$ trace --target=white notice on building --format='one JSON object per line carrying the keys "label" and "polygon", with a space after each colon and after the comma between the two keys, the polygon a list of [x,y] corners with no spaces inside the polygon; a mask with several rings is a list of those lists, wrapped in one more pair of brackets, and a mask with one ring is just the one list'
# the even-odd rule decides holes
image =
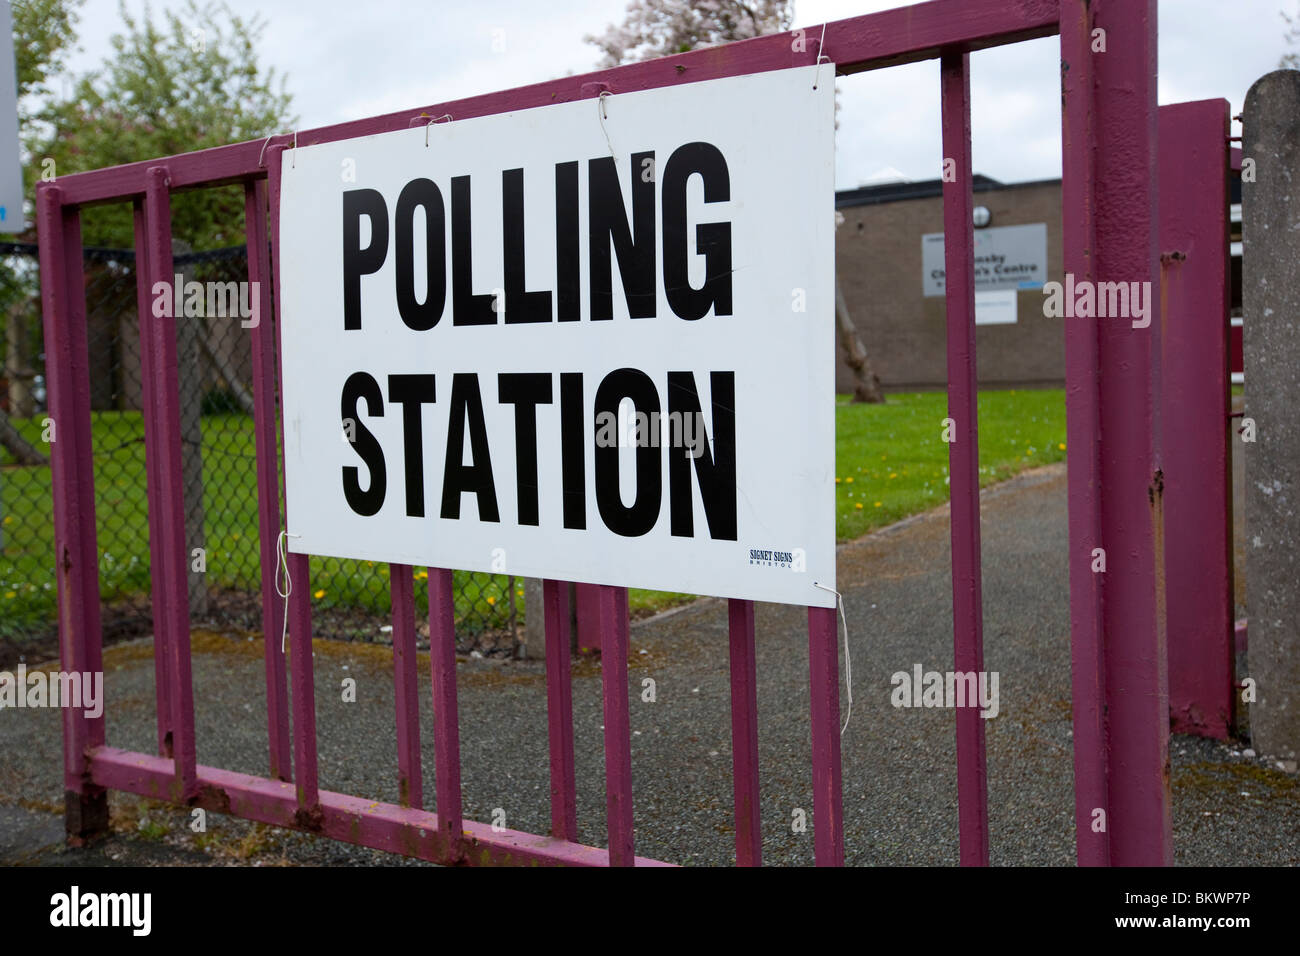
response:
{"label": "white notice on building", "polygon": [[1017,307],[1017,292],[1013,290],[995,290],[991,291],[976,291],[975,296],[975,325],[1015,324],[1018,318]]}

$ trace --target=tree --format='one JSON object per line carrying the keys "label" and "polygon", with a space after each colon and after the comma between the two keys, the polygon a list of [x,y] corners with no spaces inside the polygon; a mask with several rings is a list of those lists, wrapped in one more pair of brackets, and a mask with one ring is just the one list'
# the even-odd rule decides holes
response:
{"label": "tree", "polygon": [[[789,30],[794,19],[789,0],[630,0],[622,25],[610,25],[601,36],[588,35],[584,39],[604,51],[601,67],[610,67],[688,51],[694,49]],[[853,402],[883,402],[879,381],[872,369],[867,351],[858,336],[837,279],[836,290],[836,313],[839,347],[854,378]]]}
{"label": "tree", "polygon": [[[78,9],[85,0],[14,0],[11,7],[19,129],[26,129],[31,119],[33,103],[51,95],[49,81],[64,71],[66,57],[73,47]],[[8,410],[0,409],[0,446],[7,450],[18,464],[42,466],[46,461],[45,455],[24,438],[8,419],[9,412],[20,418],[31,416],[35,406],[32,387],[36,374],[30,363],[29,306],[37,294],[34,269],[0,269],[0,350],[3,354],[2,374],[5,381]]]}
{"label": "tree", "polygon": [[601,37],[588,36],[583,39],[605,51],[602,67],[611,67],[630,62],[637,62],[718,44],[791,29],[793,13],[788,0],[630,0],[622,25],[610,25]]}
{"label": "tree", "polygon": [[76,37],[77,12],[85,0],[14,0],[12,6],[13,36],[20,126],[29,118],[32,97],[49,97],[52,93],[46,82],[64,71],[66,54],[72,50]]}
{"label": "tree", "polygon": [[[33,188],[52,159],[57,176],[264,137],[293,127],[289,97],[274,70],[260,67],[255,49],[266,24],[259,16],[245,22],[224,3],[188,1],[180,12],[164,11],[162,24],[156,23],[148,6],[139,20],[121,5],[124,32],[112,37],[113,54],[100,69],[81,76],[67,99],[49,98],[34,117],[25,140],[29,152],[28,181]],[[172,198],[173,233],[199,250],[243,243],[243,192],[237,186],[180,193]],[[134,244],[131,210],[125,203],[89,209],[83,217],[83,240],[86,245],[129,248]],[[57,5],[58,0],[30,0],[34,3]]]}
{"label": "tree", "polygon": [[[1283,36],[1288,47],[1294,47],[1300,44],[1300,3],[1298,3],[1296,16],[1292,16],[1281,10],[1280,15],[1287,25],[1287,29]],[[1300,53],[1295,50],[1290,50],[1282,55],[1279,62],[1279,67],[1283,69],[1300,69]]]}

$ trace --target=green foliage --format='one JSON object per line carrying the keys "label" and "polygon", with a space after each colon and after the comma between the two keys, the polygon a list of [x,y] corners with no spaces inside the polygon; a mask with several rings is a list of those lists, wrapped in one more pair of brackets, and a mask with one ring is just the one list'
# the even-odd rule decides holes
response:
{"label": "green foliage", "polygon": [[[51,96],[49,81],[64,72],[66,56],[75,48],[77,12],[85,0],[14,0],[11,5],[20,132],[26,136],[31,124],[33,105]],[[0,316],[6,315],[17,303],[33,300],[39,291],[34,267],[14,267],[0,269]],[[6,342],[0,342],[0,352],[7,348]],[[28,187],[32,183],[28,171]]]}
{"label": "green foliage", "polygon": [[201,416],[221,415],[241,412],[241,407],[239,401],[233,391],[228,388],[214,388],[209,390],[204,394],[201,404]]}
{"label": "green foliage", "polygon": [[64,70],[63,58],[71,50],[76,37],[77,10],[85,0],[15,0],[12,4],[13,34],[20,121],[25,119],[24,99],[29,96],[50,95],[46,81]]}
{"label": "green foliage", "polygon": [[[159,24],[147,7],[139,20],[122,5],[124,32],[112,36],[113,53],[102,68],[79,78],[69,98],[48,101],[27,133],[28,184],[33,190],[46,158],[54,159],[57,176],[265,137],[291,128],[295,121],[282,78],[258,65],[256,47],[266,24],[258,17],[242,20],[224,3],[189,1],[179,11],[165,10]],[[199,251],[243,242],[243,197],[237,186],[177,194],[172,203],[173,234]],[[132,247],[134,226],[128,204],[89,209],[83,217],[83,242],[89,246]]]}

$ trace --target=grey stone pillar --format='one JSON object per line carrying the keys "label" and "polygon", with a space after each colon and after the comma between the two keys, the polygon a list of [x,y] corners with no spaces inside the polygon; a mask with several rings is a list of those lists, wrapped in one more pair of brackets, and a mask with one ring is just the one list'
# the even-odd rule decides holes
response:
{"label": "grey stone pillar", "polygon": [[1252,742],[1257,752],[1292,762],[1300,751],[1300,71],[1281,70],[1263,76],[1249,89],[1243,113],[1243,293],[1245,394],[1243,438],[1249,438],[1252,421],[1256,442],[1245,444],[1247,603],[1249,617],[1248,676],[1255,682],[1256,701],[1249,707]]}

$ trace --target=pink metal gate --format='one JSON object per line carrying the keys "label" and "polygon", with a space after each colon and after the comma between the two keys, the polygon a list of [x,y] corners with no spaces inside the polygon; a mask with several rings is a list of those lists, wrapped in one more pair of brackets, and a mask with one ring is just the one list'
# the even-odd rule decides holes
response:
{"label": "pink metal gate", "polygon": [[[157,688],[158,754],[129,752],[106,746],[104,720],[64,710],[68,834],[78,840],[106,827],[106,789],[119,789],[445,863],[646,864],[634,855],[627,689],[628,624],[626,590],[596,586],[592,602],[602,653],[609,846],[604,850],[577,844],[566,586],[549,580],[544,587],[552,825],[550,836],[503,831],[462,818],[450,570],[430,569],[428,577],[438,813],[422,809],[412,567],[391,568],[400,805],[378,804],[318,788],[308,557],[289,555],[291,648],[287,661],[274,638],[265,641],[270,773],[265,779],[196,764],[186,583],[176,343],[173,319],[141,322]],[[1062,57],[1065,269],[1079,280],[1149,281],[1158,276],[1155,239],[1155,0],[935,0],[913,6],[600,72],[294,134],[307,145],[404,128],[450,112],[456,119],[830,60],[841,75],[937,57],[941,64],[944,156],[955,161],[956,181],[945,183],[949,401],[957,439],[950,447],[955,668],[983,670],[975,362],[969,54],[975,50],[1060,33]],[[1160,538],[1159,422],[1151,375],[1159,349],[1160,325],[1135,330],[1127,321],[1072,319],[1066,325],[1070,491],[1070,548],[1078,859],[1082,864],[1170,863],[1167,704]],[[171,281],[170,196],[176,191],[234,183],[244,186],[250,281],[261,282],[261,315],[271,316],[270,263],[279,263],[278,193],[283,153],[295,136],[280,136],[60,178],[37,192],[51,415],[60,423],[53,458],[61,652],[67,670],[100,670],[101,638],[79,212],[89,205],[129,200],[134,204],[141,316],[154,281]],[[843,863],[838,646],[834,609],[808,609],[816,862]],[[761,863],[753,604],[730,602],[730,638],[737,863]],[[277,633],[283,607],[273,585],[281,477],[277,450],[275,326],[265,320],[252,331],[264,634]],[[957,710],[961,862],[988,864],[988,824],[983,727],[975,706]],[[1103,545],[1113,557],[1105,582],[1091,570],[1092,549]]]}

